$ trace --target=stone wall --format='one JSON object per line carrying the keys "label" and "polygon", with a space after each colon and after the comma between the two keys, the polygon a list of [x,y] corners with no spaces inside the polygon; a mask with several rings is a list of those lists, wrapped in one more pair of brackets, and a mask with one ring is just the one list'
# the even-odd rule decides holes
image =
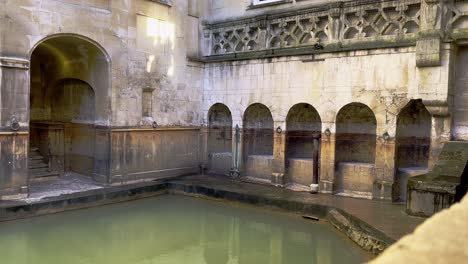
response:
{"label": "stone wall", "polygon": [[109,161],[110,167],[110,175],[109,182],[112,184],[121,184],[127,182],[160,178],[198,173],[200,171],[199,154],[199,129],[173,129],[163,129],[159,130],[147,129],[136,130],[132,129],[111,130],[111,157]]}
{"label": "stone wall", "polygon": [[[225,104],[232,113],[233,125],[242,126],[245,112],[249,104],[260,103],[266,105],[271,112],[274,122],[274,130],[278,127],[287,132],[286,117],[291,108],[298,103],[308,103],[316,109],[321,120],[321,129],[322,135],[320,177],[322,182],[333,182],[335,173],[335,139],[337,113],[346,105],[352,103],[360,103],[369,107],[375,116],[376,121],[375,138],[375,159],[376,171],[373,183],[376,183],[376,192],[380,192],[382,185],[386,186],[386,194],[388,198],[394,178],[395,139],[398,114],[411,99],[421,99],[429,104],[433,101],[446,101],[448,96],[450,47],[446,46],[442,54],[442,67],[424,68],[416,67],[416,51],[414,47],[343,52],[298,56],[206,63],[204,75],[204,117],[212,105],[219,102]],[[435,159],[438,154],[439,142],[450,138],[450,129],[445,126],[439,126],[434,119],[432,125],[432,153],[430,159]],[[328,137],[323,134],[328,130],[332,134]],[[441,117],[442,122],[450,122],[447,118]],[[326,187],[328,191],[333,191],[333,187]],[[384,134],[388,134],[388,139],[384,140]]]}
{"label": "stone wall", "polygon": [[[340,173],[339,162],[367,162],[366,169],[359,167],[356,176],[352,176],[346,186],[366,184],[365,191],[371,193],[371,197],[391,199],[398,167],[419,166],[433,168],[444,142],[452,138],[463,139],[464,122],[462,116],[465,100],[463,89],[463,47],[468,37],[466,33],[467,4],[462,1],[370,1],[348,1],[330,3],[326,1],[279,1],[261,6],[253,6],[251,1],[215,1],[208,7],[201,44],[205,62],[203,111],[205,120],[207,111],[215,103],[224,103],[232,113],[233,125],[242,126],[246,111],[250,105],[261,103],[270,110],[273,118],[273,171],[272,182],[288,174],[288,151],[292,146],[285,135],[289,133],[287,114],[295,104],[307,103],[316,109],[321,121],[320,181],[323,192],[338,192],[337,177]],[[367,106],[375,117],[374,126],[357,140],[368,142],[368,146],[350,149],[350,144],[341,143],[350,134],[345,131],[363,130],[366,125],[361,122],[348,123],[351,119],[346,117],[340,133],[338,112],[347,105],[357,103]],[[415,100],[420,103],[423,114],[406,118],[404,107]],[[406,161],[408,151],[417,156],[415,164]],[[424,130],[422,135],[407,132],[415,126]],[[361,158],[352,158],[360,153],[368,153]],[[398,159],[396,155],[406,157]]]}
{"label": "stone wall", "polygon": [[[188,53],[198,55],[198,37],[199,19],[204,3],[189,4],[182,0],[173,0],[169,5],[158,1],[136,0],[97,0],[75,1],[63,0],[19,1],[1,0],[0,8],[0,132],[4,133],[0,147],[2,155],[0,191],[16,190],[27,185],[28,130],[30,121],[55,121],[58,109],[52,109],[51,105],[57,106],[55,87],[65,79],[74,79],[85,82],[92,88],[95,95],[95,118],[87,116],[94,107],[90,105],[78,107],[74,119],[79,121],[64,129],[63,136],[71,140],[53,141],[69,147],[57,146],[57,151],[51,151],[48,140],[38,144],[47,147],[46,153],[51,153],[48,159],[60,160],[55,163],[63,171],[70,170],[95,177],[98,181],[115,182],[111,172],[117,166],[112,161],[114,129],[128,128],[127,134],[135,133],[134,138],[142,138],[139,142],[142,146],[154,144],[145,140],[160,140],[150,137],[142,136],[138,129],[149,128],[153,125],[161,129],[167,128],[169,132],[159,132],[170,138],[176,138],[173,143],[165,148],[167,152],[158,152],[158,159],[162,160],[173,155],[183,157],[161,165],[145,163],[140,168],[132,160],[119,163],[126,170],[121,179],[132,181],[133,173],[140,173],[146,177],[148,171],[174,170],[173,175],[188,173],[180,168],[198,168],[198,134],[190,134],[186,140],[174,131],[172,127],[198,127],[201,123],[202,74],[203,68],[199,63],[186,61]],[[13,116],[19,121],[21,136],[14,134],[10,127]],[[32,138],[49,139],[50,130]],[[78,127],[84,117],[89,128]],[[62,108],[60,122],[68,115]],[[142,153],[133,153],[135,159]],[[21,142],[22,146],[16,145],[11,142]],[[30,109],[30,96],[34,98]],[[12,156],[19,161],[12,163]],[[141,99],[146,91],[146,100]]]}
{"label": "stone wall", "polygon": [[[160,1],[92,0],[83,1],[55,0],[25,1],[0,0],[0,131],[20,141],[28,135],[30,120],[50,119],[50,108],[42,107],[42,100],[33,100],[30,109],[29,98],[48,98],[56,85],[64,79],[77,79],[90,85],[95,95],[95,116],[90,125],[94,125],[93,177],[98,180],[112,183],[156,176],[162,171],[196,167],[202,163],[207,164],[210,152],[225,153],[217,156],[222,171],[228,171],[229,159],[238,160],[242,167],[250,155],[268,155],[266,171],[272,171],[277,184],[284,184],[288,173],[287,159],[293,155],[294,143],[288,142],[296,128],[287,125],[287,115],[294,105],[303,103],[315,108],[319,121],[309,129],[296,131],[301,138],[306,130],[305,150],[296,148],[299,158],[315,159],[322,192],[337,192],[335,184],[340,161],[372,163],[366,182],[372,189],[372,197],[389,199],[395,179],[395,155],[398,145],[397,116],[411,100],[418,100],[430,114],[430,137],[423,155],[430,169],[434,164],[445,141],[452,139],[465,140],[463,69],[465,48],[468,38],[466,21],[468,6],[465,1],[437,0],[380,1],[282,0],[255,7],[250,0],[172,0],[168,5]],[[369,108],[375,118],[371,132],[365,134],[369,143],[369,159],[357,160],[345,158],[350,153],[342,153],[338,114],[347,104],[358,103]],[[213,138],[222,130],[210,134],[209,109],[218,102],[226,105],[230,113],[233,127],[241,127],[237,156],[228,152],[234,152],[234,136],[228,137],[229,128],[223,123],[223,146],[221,150],[213,146]],[[23,174],[23,168],[6,163],[3,186],[22,187],[24,175],[16,180],[11,176]],[[184,158],[167,160],[170,166],[149,162],[137,163],[146,155],[163,160],[174,155]],[[6,155],[17,154],[26,159],[27,146],[18,154],[10,144],[2,144],[0,151]],[[149,150],[147,146],[164,147],[155,143],[161,136],[171,142],[166,152]],[[247,109],[254,104],[263,105],[269,114],[249,116]],[[19,121],[21,137],[12,130],[13,116]],[[90,156],[92,152],[77,151],[77,155]],[[173,127],[190,129],[183,133]],[[309,183],[311,179],[301,179],[302,184]],[[138,148],[127,144],[135,141]],[[181,170],[180,174],[195,170]],[[55,62],[52,66],[43,61]],[[272,175],[262,175],[266,180]]]}

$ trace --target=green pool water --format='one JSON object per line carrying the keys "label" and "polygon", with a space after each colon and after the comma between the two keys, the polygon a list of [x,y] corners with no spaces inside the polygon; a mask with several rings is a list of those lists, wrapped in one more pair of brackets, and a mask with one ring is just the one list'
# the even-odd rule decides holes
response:
{"label": "green pool water", "polygon": [[369,255],[358,247],[328,224],[310,222],[297,216],[248,206],[173,195],[166,195],[158,197],[106,206],[74,211],[16,221],[0,223],[0,264],[86,264],[95,263],[112,264],[119,263],[132,264],[163,263],[216,264],[254,264],[269,263],[273,264],[328,263],[361,263],[369,260]]}

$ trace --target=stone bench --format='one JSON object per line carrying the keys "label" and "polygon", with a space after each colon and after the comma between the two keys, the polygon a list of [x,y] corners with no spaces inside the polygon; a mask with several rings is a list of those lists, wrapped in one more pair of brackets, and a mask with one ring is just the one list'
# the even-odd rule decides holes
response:
{"label": "stone bench", "polygon": [[314,168],[314,162],[312,158],[291,158],[287,160],[289,164],[288,169],[288,179],[291,183],[296,184],[307,186],[307,188],[310,188],[310,184],[314,183],[313,182]]}
{"label": "stone bench", "polygon": [[432,171],[426,174],[408,178],[407,193],[406,210],[408,214],[419,216],[428,217],[450,206],[453,202],[457,186],[461,184],[461,177],[467,163],[468,157],[468,142],[455,141],[445,143],[441,152],[438,160]]}
{"label": "stone bench", "polygon": [[245,176],[269,182],[271,180],[272,172],[273,159],[273,155],[250,155],[247,159],[245,171]]}
{"label": "stone bench", "polygon": [[229,175],[230,170],[232,167],[233,160],[231,152],[220,152],[218,153],[211,153],[210,152],[207,166],[208,172],[208,173],[213,174],[225,175]]}
{"label": "stone bench", "polygon": [[373,185],[375,177],[375,166],[373,163],[351,162],[340,162],[338,166],[337,178],[336,180],[337,184],[337,188],[338,194],[355,197],[366,198],[372,198]]}

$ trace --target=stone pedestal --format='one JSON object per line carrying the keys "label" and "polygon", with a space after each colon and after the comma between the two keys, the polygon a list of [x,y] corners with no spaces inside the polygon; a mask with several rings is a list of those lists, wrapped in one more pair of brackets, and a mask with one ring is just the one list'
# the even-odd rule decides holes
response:
{"label": "stone pedestal", "polygon": [[13,133],[0,131],[0,200],[15,199],[27,197],[28,186],[28,133],[24,131],[24,132]]}
{"label": "stone pedestal", "polygon": [[273,172],[272,169],[273,160],[273,156],[271,155],[250,155],[247,159],[246,170],[246,174],[245,176],[260,180],[271,181],[271,176]]}
{"label": "stone pedestal", "polygon": [[298,184],[303,185],[309,187],[313,183],[314,167],[314,162],[312,158],[308,159],[309,158],[292,158],[288,159],[289,163],[288,174],[289,181],[294,184]]}
{"label": "stone pedestal", "polygon": [[230,152],[223,152],[219,153],[209,153],[208,156],[208,160],[207,164],[208,168],[208,173],[213,174],[225,175],[229,175],[230,170],[232,166],[232,153]]}
{"label": "stone pedestal", "polygon": [[369,163],[351,162],[340,162],[338,168],[337,178],[336,180],[337,190],[340,194],[348,196],[367,198],[372,198],[373,186],[374,181],[375,177],[375,168],[374,164]]}

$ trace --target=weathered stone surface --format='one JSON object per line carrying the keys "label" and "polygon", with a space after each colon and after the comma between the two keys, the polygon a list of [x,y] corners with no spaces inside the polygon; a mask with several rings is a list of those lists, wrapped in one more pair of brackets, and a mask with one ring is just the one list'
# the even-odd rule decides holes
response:
{"label": "weathered stone surface", "polygon": [[288,176],[291,182],[307,186],[308,187],[313,183],[314,165],[313,159],[312,159],[311,159],[290,158],[289,160],[288,158],[289,165],[288,172]]}
{"label": "weathered stone surface", "polygon": [[418,226],[413,233],[404,237],[388,249],[376,259],[370,263],[374,264],[397,263],[413,263],[417,264],[421,263],[465,263],[468,258],[467,243],[468,231],[466,218],[468,220],[468,197],[466,197],[461,202],[453,205],[448,209],[442,211],[425,221],[422,225]]}
{"label": "weathered stone surface", "polygon": [[342,213],[335,209],[332,209],[328,215],[328,219],[332,225],[343,232],[352,240],[360,246],[366,250],[375,254],[382,252],[387,247],[387,243],[376,237],[358,225],[360,224],[354,221],[351,218],[346,216]]}
{"label": "weathered stone surface", "polygon": [[209,153],[208,162],[208,173],[212,174],[229,175],[229,173],[232,167],[233,160],[232,153],[230,152],[222,152],[220,153]]}
{"label": "weathered stone surface", "polygon": [[452,141],[446,143],[440,155],[437,163],[433,170],[426,174],[410,178],[408,181],[408,188],[407,211],[409,214],[421,216],[430,216],[445,208],[448,208],[453,202],[454,196],[456,191],[456,187],[461,183],[461,177],[468,160],[468,142],[460,142]]}
{"label": "weathered stone surface", "polygon": [[337,191],[345,195],[370,198],[372,197],[373,185],[374,179],[376,178],[374,165],[369,163],[347,162],[340,162],[338,165],[338,170],[337,177],[336,181],[337,185],[336,187]]}
{"label": "weathered stone surface", "polygon": [[271,155],[250,155],[247,159],[246,167],[245,176],[250,177],[257,178],[261,180],[271,181],[271,176],[273,172],[272,170],[273,156]]}
{"label": "weathered stone surface", "polygon": [[[12,118],[17,117],[22,131],[28,131],[31,121],[55,121],[51,112],[64,113],[58,120],[69,122],[74,129],[64,130],[63,150],[48,148],[55,167],[88,173],[101,182],[110,182],[112,177],[125,174],[129,164],[158,152],[146,150],[154,138],[141,136],[139,129],[185,127],[210,128],[210,107],[222,103],[230,116],[220,129],[199,135],[188,144],[195,149],[168,145],[171,150],[159,157],[163,160],[175,153],[183,157],[180,164],[171,163],[170,170],[207,164],[208,153],[235,152],[233,137],[227,136],[230,128],[239,125],[242,134],[236,157],[243,173],[249,155],[273,155],[272,169],[274,173],[285,174],[287,158],[308,158],[313,146],[320,169],[319,180],[322,192],[333,192],[336,188],[336,170],[339,162],[354,161],[374,163],[376,177],[365,185],[373,184],[372,198],[390,199],[396,170],[400,167],[399,160],[398,114],[411,101],[419,101],[430,113],[430,132],[428,167],[433,168],[444,142],[450,139],[462,140],[466,139],[464,76],[465,58],[464,49],[459,47],[467,34],[466,1],[379,1],[287,1],[281,4],[251,9],[249,1],[224,0],[212,1],[174,0],[170,6],[146,0],[118,1],[87,0],[82,2],[44,0],[40,1],[0,1],[0,130],[9,132]],[[295,145],[286,137],[294,118],[288,121],[288,112],[296,105],[309,105],[315,117],[307,120],[309,128],[302,131],[321,133],[320,146],[307,140]],[[348,105],[364,104],[375,120],[372,127],[349,144],[342,138],[368,126],[369,120],[354,120],[350,123],[340,122],[338,113]],[[133,129],[131,138],[142,138],[137,147],[115,147],[123,141],[112,134],[115,129]],[[139,172],[136,164],[130,169],[132,174],[153,175],[148,171],[160,171],[162,166],[142,162]],[[264,106],[263,113],[246,111],[253,105]],[[73,90],[78,96],[56,92],[60,88]],[[417,67],[420,61],[428,61],[434,67]],[[13,178],[7,174],[5,186],[12,184]],[[85,89],[77,80],[87,83],[93,90]],[[186,144],[184,136],[174,144]],[[91,105],[95,106],[93,119],[91,115]],[[62,104],[65,99],[70,99],[70,104]],[[213,135],[223,140],[212,140]],[[222,54],[214,55],[217,48]]]}

